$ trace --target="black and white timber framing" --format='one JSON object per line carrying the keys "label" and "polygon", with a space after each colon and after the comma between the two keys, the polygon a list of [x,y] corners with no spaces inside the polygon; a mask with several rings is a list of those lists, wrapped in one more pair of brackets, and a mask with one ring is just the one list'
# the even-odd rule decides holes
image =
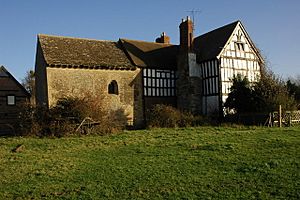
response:
{"label": "black and white timber framing", "polygon": [[222,49],[216,57],[211,59],[202,61],[199,63],[195,62],[196,53],[189,53],[189,77],[200,77],[202,80],[202,90],[202,113],[206,115],[215,114],[222,112],[224,103],[228,97],[232,83],[231,79],[236,75],[240,74],[247,77],[251,84],[259,79],[261,71],[261,67],[263,60],[241,23],[239,21],[230,37]]}
{"label": "black and white timber framing", "polygon": [[144,96],[151,97],[171,97],[176,96],[176,92],[175,81],[176,81],[175,70],[159,69],[152,69],[148,68],[150,69],[143,69],[143,78],[144,92]]}

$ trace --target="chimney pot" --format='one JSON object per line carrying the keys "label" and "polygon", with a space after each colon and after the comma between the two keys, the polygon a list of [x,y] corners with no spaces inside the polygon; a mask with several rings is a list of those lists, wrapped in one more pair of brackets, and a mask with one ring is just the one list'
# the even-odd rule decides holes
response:
{"label": "chimney pot", "polygon": [[170,37],[165,34],[167,33],[163,32],[162,33],[159,38],[156,39],[156,42],[159,43],[169,44],[170,42]]}

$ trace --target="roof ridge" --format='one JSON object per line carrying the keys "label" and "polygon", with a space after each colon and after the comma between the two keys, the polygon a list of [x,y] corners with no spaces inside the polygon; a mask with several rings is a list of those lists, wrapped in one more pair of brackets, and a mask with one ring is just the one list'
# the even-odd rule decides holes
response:
{"label": "roof ridge", "polygon": [[49,37],[64,38],[68,39],[81,40],[95,41],[102,42],[106,42],[117,43],[117,41],[109,40],[102,40],[87,38],[74,37],[70,36],[61,36],[57,35],[43,34],[37,34],[38,37],[42,36]]}

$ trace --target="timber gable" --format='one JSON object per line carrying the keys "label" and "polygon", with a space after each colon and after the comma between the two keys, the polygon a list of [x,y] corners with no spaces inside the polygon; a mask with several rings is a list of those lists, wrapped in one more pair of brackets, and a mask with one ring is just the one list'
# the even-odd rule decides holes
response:
{"label": "timber gable", "polygon": [[260,61],[258,62],[263,63],[264,61],[259,52],[259,51],[251,39],[244,27],[240,21],[238,21],[232,33],[229,38],[228,38],[226,43],[220,52],[217,56],[218,60],[221,57],[233,57],[243,59],[250,59]]}
{"label": "timber gable", "polygon": [[243,76],[247,76],[250,82],[255,82],[259,78],[261,71],[261,67],[263,63],[263,59],[259,53],[259,51],[255,46],[242,24],[239,21],[236,26],[226,44],[223,49],[218,56],[220,61],[221,85],[222,96],[222,100],[224,103],[230,91],[230,88],[232,84],[231,80],[234,75],[240,74]]}

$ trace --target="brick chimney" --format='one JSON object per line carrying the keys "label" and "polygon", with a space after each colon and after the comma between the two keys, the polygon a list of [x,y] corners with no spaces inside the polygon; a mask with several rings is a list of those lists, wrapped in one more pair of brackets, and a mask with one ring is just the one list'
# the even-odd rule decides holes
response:
{"label": "brick chimney", "polygon": [[159,43],[170,44],[170,37],[165,34],[167,33],[163,32],[160,37],[156,39],[156,42]]}
{"label": "brick chimney", "polygon": [[192,51],[193,37],[193,24],[192,20],[188,17],[184,20],[183,18],[179,27],[180,29],[180,50],[183,51]]}

